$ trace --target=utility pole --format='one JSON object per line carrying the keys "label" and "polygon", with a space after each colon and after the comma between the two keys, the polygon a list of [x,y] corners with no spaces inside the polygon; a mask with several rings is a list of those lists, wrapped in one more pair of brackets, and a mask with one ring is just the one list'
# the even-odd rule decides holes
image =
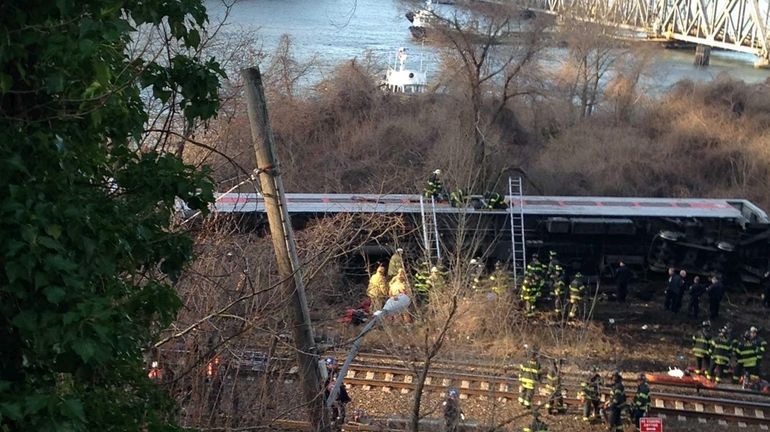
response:
{"label": "utility pole", "polygon": [[310,414],[311,431],[329,431],[329,423],[324,406],[322,387],[317,355],[301,271],[294,237],[286,204],[286,200],[278,162],[275,152],[273,134],[269,121],[266,100],[264,93],[260,71],[256,66],[241,71],[245,84],[249,117],[259,177],[280,277],[282,278],[284,292],[287,298],[291,298],[290,306],[294,341],[304,398]]}

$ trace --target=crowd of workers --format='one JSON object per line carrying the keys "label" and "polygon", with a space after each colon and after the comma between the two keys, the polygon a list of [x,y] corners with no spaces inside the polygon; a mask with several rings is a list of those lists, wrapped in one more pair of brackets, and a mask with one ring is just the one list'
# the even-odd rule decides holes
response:
{"label": "crowd of workers", "polygon": [[721,303],[724,296],[725,288],[720,276],[714,275],[709,278],[711,283],[708,285],[702,283],[700,276],[695,276],[690,283],[687,278],[687,273],[684,269],[677,272],[675,268],[669,268],[669,277],[665,291],[664,309],[676,314],[680,311],[683,299],[685,293],[689,293],[688,315],[697,319],[700,313],[700,299],[704,294],[708,294],[709,310],[709,316],[711,320],[715,320],[719,318],[719,312]]}
{"label": "crowd of workers", "polygon": [[506,209],[507,205],[503,196],[496,192],[487,192],[483,195],[483,199],[476,197],[473,203],[471,197],[467,191],[461,188],[457,188],[449,192],[441,179],[441,170],[437,169],[430,176],[428,180],[427,185],[423,192],[425,198],[432,199],[436,202],[449,202],[451,206],[459,208],[467,207],[476,203],[479,209]]}
{"label": "crowd of workers", "polygon": [[[597,369],[593,368],[585,381],[581,383],[578,396],[582,403],[582,419],[588,423],[602,418],[611,432],[623,431],[623,413],[627,413],[629,418],[634,425],[639,425],[639,419],[647,414],[650,402],[649,391],[646,375],[641,373],[633,401],[628,405],[621,373],[615,372],[608,390],[608,396],[603,405],[601,400],[603,381]],[[567,410],[564,400],[564,390],[561,379],[561,360],[552,359],[552,366],[544,373],[541,364],[541,356],[537,348],[533,348],[525,362],[519,365],[519,404],[526,409],[531,410],[533,417],[532,426],[523,430],[541,432],[547,430],[547,425],[540,420],[538,413],[540,407],[534,405],[533,400],[538,385],[545,379],[546,402],[542,407],[551,415],[565,414]]]}
{"label": "crowd of workers", "polygon": [[741,385],[745,388],[752,388],[760,384],[760,368],[767,346],[767,342],[759,336],[757,327],[753,326],[744,332],[740,338],[732,338],[732,327],[728,324],[719,330],[716,336],[711,336],[711,325],[709,321],[704,321],[699,332],[692,337],[693,343],[692,352],[697,362],[693,373],[704,376],[716,382],[721,382],[727,373],[731,373],[732,383]]}

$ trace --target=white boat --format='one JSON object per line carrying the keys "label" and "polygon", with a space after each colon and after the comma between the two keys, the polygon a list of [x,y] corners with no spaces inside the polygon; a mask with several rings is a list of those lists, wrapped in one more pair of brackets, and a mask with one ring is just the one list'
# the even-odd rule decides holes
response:
{"label": "white boat", "polygon": [[407,57],[406,48],[399,48],[396,54],[393,67],[389,66],[382,84],[385,89],[391,92],[396,93],[412,94],[423,93],[427,90],[427,73],[420,68],[420,70],[406,69],[405,64]]}

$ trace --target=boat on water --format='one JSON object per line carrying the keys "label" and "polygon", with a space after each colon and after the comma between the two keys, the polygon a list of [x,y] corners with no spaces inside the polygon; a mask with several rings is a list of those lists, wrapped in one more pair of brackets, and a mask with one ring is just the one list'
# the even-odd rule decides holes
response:
{"label": "boat on water", "polygon": [[451,23],[458,16],[443,18],[434,7],[435,3],[441,5],[442,1],[426,0],[425,6],[420,10],[407,12],[405,15],[411,24],[409,28],[412,37],[417,40],[440,40],[445,37],[461,31],[465,39],[469,39],[477,43],[506,43],[516,39],[516,34],[521,32],[523,23],[536,18],[535,12],[529,9],[521,9],[513,20],[503,26],[491,23],[490,18],[470,19],[466,16],[458,22]]}
{"label": "boat on water", "polygon": [[415,70],[406,68],[405,64],[407,57],[406,48],[400,48],[396,53],[393,66],[389,66],[382,83],[382,87],[387,91],[395,93],[412,94],[424,93],[427,89],[427,73],[423,70],[421,65],[420,70]]}
{"label": "boat on water", "polygon": [[432,0],[426,0],[426,4],[424,8],[418,10],[413,12],[411,11],[406,13],[406,17],[412,25],[409,28],[413,38],[420,40],[425,38],[428,34],[428,31],[434,26],[436,19],[433,7],[433,3]]}

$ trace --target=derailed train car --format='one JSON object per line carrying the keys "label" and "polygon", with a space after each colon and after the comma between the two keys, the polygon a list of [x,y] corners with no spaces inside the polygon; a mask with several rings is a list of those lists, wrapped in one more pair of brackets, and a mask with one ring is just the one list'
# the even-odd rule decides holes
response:
{"label": "derailed train car", "polygon": [[[377,213],[400,214],[414,227],[413,251],[430,251],[435,238],[429,238],[431,233],[437,233],[441,246],[447,250],[471,247],[490,261],[510,261],[512,254],[511,215],[523,215],[526,256],[556,250],[563,264],[569,269],[586,273],[609,272],[619,260],[649,271],[664,271],[671,266],[684,269],[693,274],[721,274],[733,282],[757,283],[770,268],[770,219],[764,211],[749,201],[741,199],[697,199],[539,196],[506,196],[507,209],[483,209],[481,197],[471,197],[468,207],[457,208],[446,202],[421,202],[419,195],[325,194],[287,194],[288,211],[297,223],[335,213]],[[232,193],[218,196],[215,208],[216,212],[254,215],[265,224],[263,198],[257,194]],[[368,253],[387,255],[392,251],[386,246],[372,245]],[[460,244],[456,241],[459,228],[469,231]]]}

